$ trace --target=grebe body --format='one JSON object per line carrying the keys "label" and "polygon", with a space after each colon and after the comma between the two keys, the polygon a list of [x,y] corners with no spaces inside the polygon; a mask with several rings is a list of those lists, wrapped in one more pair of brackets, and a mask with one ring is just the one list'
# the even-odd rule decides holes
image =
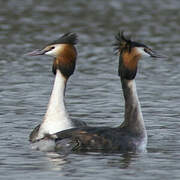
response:
{"label": "grebe body", "polygon": [[76,51],[75,45],[77,41],[77,37],[76,34],[72,33],[67,33],[62,36],[57,40],[47,46],[41,50],[36,50],[28,54],[29,55],[33,56],[42,55],[46,55],[53,56],[54,60],[52,69],[54,74],[55,74],[55,78],[53,87],[49,102],[46,113],[41,124],[34,128],[29,137],[30,142],[34,142],[38,140],[38,139],[42,139],[47,134],[53,134],[63,130],[72,128],[77,127],[85,126],[86,124],[85,122],[76,120],[75,121],[71,120],[65,106],[64,98],[66,86],[68,79],[73,73],[75,69],[77,52]]}

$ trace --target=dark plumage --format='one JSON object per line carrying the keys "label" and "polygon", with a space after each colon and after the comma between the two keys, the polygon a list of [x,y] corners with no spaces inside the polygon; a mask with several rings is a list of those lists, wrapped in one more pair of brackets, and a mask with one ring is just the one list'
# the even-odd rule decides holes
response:
{"label": "dark plumage", "polygon": [[48,136],[48,138],[52,138],[56,143],[56,149],[65,151],[66,148],[68,152],[69,151],[68,147],[64,146],[64,139],[68,140],[68,144],[70,144],[70,147],[72,151],[94,151],[113,152],[136,151],[138,145],[142,143],[141,142],[144,137],[144,135],[139,134],[129,131],[125,128],[120,128],[101,127],[97,128],[93,127],[85,127],[83,128],[75,128],[63,131],[56,133],[57,139],[56,137],[52,135]]}
{"label": "dark plumage", "polygon": [[115,43],[112,45],[114,45],[114,49],[116,53],[118,50],[118,54],[120,51],[121,53],[125,51],[128,51],[130,53],[133,47],[146,47],[147,49],[147,46],[141,43],[137,42],[131,40],[130,37],[125,37],[124,35],[124,31],[122,31],[118,33],[115,37]]}
{"label": "dark plumage", "polygon": [[69,44],[73,45],[77,44],[78,40],[77,35],[74,33],[67,33],[65,34],[58,39],[54,41],[47,45],[60,44]]}

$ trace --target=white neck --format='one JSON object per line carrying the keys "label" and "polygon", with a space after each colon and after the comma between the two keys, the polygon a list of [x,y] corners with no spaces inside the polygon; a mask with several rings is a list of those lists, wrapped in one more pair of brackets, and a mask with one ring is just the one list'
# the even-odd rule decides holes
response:
{"label": "white neck", "polygon": [[137,93],[136,89],[136,85],[135,80],[129,80],[121,79],[122,85],[125,101],[125,116],[124,121],[121,126],[123,126],[127,128],[131,131],[137,133],[139,133],[146,136],[146,129],[144,123],[143,117],[140,104]]}
{"label": "white neck", "polygon": [[44,117],[43,121],[39,130],[39,138],[40,138],[46,134],[52,134],[63,130],[68,129],[73,127],[72,123],[66,110],[65,104],[64,101],[64,96],[66,85],[67,80],[64,77],[59,70],[57,70],[53,88],[49,102],[46,113]]}

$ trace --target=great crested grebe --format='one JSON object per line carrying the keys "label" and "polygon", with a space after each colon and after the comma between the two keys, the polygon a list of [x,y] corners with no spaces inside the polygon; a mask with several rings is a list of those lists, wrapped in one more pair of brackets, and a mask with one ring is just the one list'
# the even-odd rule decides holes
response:
{"label": "great crested grebe", "polygon": [[147,56],[157,58],[163,57],[158,55],[148,47],[145,45],[131,40],[124,37],[123,33],[119,33],[116,37],[115,47],[118,51],[119,59],[119,64],[118,71],[121,81],[125,102],[125,109],[124,120],[122,124],[118,127],[114,128],[108,127],[92,127],[74,128],[56,133],[52,135],[49,135],[44,138],[45,139],[53,140],[55,145],[55,150],[70,151],[95,151],[116,152],[131,151],[135,152],[139,151],[141,152],[146,150],[147,140],[147,134],[141,110],[140,104],[136,90],[135,76],[136,76],[139,59],[143,56]]}
{"label": "great crested grebe", "polygon": [[34,129],[31,133],[29,137],[30,142],[34,142],[37,140],[42,138],[47,134],[53,134],[63,130],[68,129],[75,127],[85,126],[86,124],[85,122],[76,120],[72,121],[69,117],[68,113],[66,109],[64,101],[64,97],[66,85],[68,79],[73,73],[75,69],[77,53],[75,46],[74,46],[77,42],[77,35],[73,33],[66,33],[57,40],[49,44],[44,48],[40,50],[36,50],[32,52],[27,54],[28,55],[33,56],[42,55],[46,55],[53,56],[54,58],[53,67],[52,65],[52,70],[55,75],[55,79],[53,89],[50,98],[46,113],[45,115],[42,123],[36,127]]}

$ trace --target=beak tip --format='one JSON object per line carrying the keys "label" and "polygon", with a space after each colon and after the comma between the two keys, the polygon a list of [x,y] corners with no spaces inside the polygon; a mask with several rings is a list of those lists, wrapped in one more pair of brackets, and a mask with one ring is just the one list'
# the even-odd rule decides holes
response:
{"label": "beak tip", "polygon": [[31,52],[25,54],[25,56],[32,56],[43,55],[45,53],[41,50],[37,49],[38,50],[35,50]]}

